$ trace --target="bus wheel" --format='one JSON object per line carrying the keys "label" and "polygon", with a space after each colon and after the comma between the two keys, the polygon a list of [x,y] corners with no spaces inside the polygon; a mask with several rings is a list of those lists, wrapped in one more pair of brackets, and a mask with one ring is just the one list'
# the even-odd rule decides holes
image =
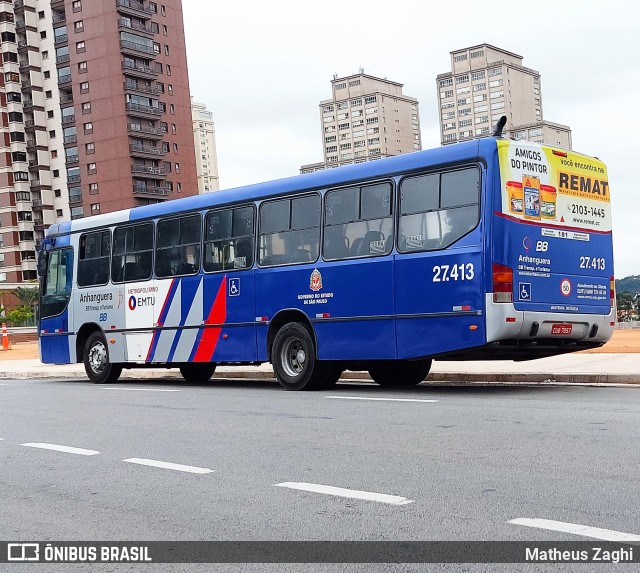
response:
{"label": "bus wheel", "polygon": [[322,388],[327,377],[330,364],[316,360],[315,353],[315,346],[311,335],[306,327],[299,323],[292,322],[284,325],[278,332],[275,337],[272,350],[272,361],[277,380],[287,390],[309,390]]}
{"label": "bus wheel", "polygon": [[425,379],[429,372],[432,363],[431,359],[414,361],[394,361],[384,362],[370,368],[369,373],[373,380],[380,385],[388,387],[413,386],[420,384]]}
{"label": "bus wheel", "polygon": [[89,336],[85,344],[83,360],[87,376],[91,382],[99,384],[116,382],[122,371],[122,365],[118,364],[114,364],[109,361],[109,355],[106,341],[104,335],[100,332],[95,331]]}
{"label": "bus wheel", "polygon": [[319,387],[323,389],[327,389],[331,388],[336,385],[344,371],[343,367],[340,363],[336,362],[337,363],[330,363],[329,367],[327,368],[327,372]]}
{"label": "bus wheel", "polygon": [[186,364],[182,364],[179,369],[181,374],[186,381],[192,383],[198,383],[207,382],[214,374],[216,367],[216,363],[188,363]]}

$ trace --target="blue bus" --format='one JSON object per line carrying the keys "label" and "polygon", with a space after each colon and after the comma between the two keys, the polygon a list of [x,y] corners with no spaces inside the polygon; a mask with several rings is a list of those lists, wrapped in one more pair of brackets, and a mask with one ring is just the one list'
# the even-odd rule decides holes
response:
{"label": "blue bus", "polygon": [[375,382],[385,386],[416,385],[426,378],[433,360],[498,359],[527,360],[601,346],[611,337],[615,323],[615,308],[610,203],[606,166],[596,158],[528,142],[491,137],[294,177],[55,224],[50,227],[40,249],[40,356],[43,363],[84,363],[88,378],[95,383],[116,382],[123,368],[176,367],[188,381],[207,381],[217,366],[272,363],[278,382],[288,390],[327,388],[336,382],[344,370],[367,370]]}

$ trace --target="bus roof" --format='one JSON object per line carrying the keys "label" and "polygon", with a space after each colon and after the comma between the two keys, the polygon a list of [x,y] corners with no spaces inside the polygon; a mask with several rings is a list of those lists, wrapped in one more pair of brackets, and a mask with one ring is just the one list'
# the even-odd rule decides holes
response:
{"label": "bus roof", "polygon": [[125,222],[169,216],[181,212],[196,211],[232,203],[260,200],[292,192],[327,188],[362,180],[379,178],[399,173],[405,173],[431,166],[444,165],[488,156],[496,152],[496,138],[489,137],[401,155],[374,161],[351,165],[260,183],[193,196],[163,202],[54,224],[47,231],[47,237]]}

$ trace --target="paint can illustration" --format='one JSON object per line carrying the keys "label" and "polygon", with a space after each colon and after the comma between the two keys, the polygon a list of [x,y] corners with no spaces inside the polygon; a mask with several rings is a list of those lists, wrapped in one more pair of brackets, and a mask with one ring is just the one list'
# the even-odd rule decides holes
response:
{"label": "paint can illustration", "polygon": [[523,176],[522,185],[523,185],[524,207],[524,217],[527,219],[531,219],[540,220],[541,216],[540,207],[540,183],[539,179],[531,176]]}
{"label": "paint can illustration", "polygon": [[557,193],[555,187],[542,184],[544,185],[540,185],[541,209],[541,216],[545,219],[556,219],[556,207]]}
{"label": "paint can illustration", "polygon": [[524,207],[523,186],[521,182],[513,181],[507,181],[506,185],[508,201],[509,201],[509,211],[513,214],[521,216],[524,211]]}

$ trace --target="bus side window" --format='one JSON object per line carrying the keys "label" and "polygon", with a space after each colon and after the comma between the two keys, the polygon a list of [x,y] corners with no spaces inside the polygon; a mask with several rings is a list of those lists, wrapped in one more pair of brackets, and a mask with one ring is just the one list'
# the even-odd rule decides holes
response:
{"label": "bus side window", "polygon": [[102,285],[107,284],[109,280],[109,264],[111,247],[110,234],[110,230],[106,230],[92,233],[81,236],[78,261],[77,278],[77,282],[79,287]]}
{"label": "bus side window", "polygon": [[153,223],[144,223],[144,224],[115,228],[113,235],[113,253],[111,267],[112,282],[139,281],[151,278],[153,253]]}
{"label": "bus side window", "polygon": [[325,197],[325,235],[323,248],[325,259],[330,260],[368,256],[379,256],[388,254],[393,248],[392,185],[386,182],[376,184],[329,191]]}
{"label": "bus side window", "polygon": [[198,272],[200,267],[200,251],[201,219],[199,214],[176,218],[160,220],[157,224],[156,259],[156,267],[155,272],[157,277],[181,276],[194,274]]}
{"label": "bus side window", "polygon": [[398,251],[405,252],[431,251],[447,247],[475,228],[479,222],[480,184],[480,171],[476,166],[452,171],[407,177],[400,182],[400,209],[398,243]]}
{"label": "bus side window", "polygon": [[238,270],[251,268],[253,264],[254,226],[254,208],[249,206],[209,212],[206,217],[203,267],[205,272],[214,272],[231,269]]}
{"label": "bus side window", "polygon": [[262,203],[260,210],[259,263],[262,266],[277,266],[312,262],[318,259],[320,236],[321,200],[318,194]]}

